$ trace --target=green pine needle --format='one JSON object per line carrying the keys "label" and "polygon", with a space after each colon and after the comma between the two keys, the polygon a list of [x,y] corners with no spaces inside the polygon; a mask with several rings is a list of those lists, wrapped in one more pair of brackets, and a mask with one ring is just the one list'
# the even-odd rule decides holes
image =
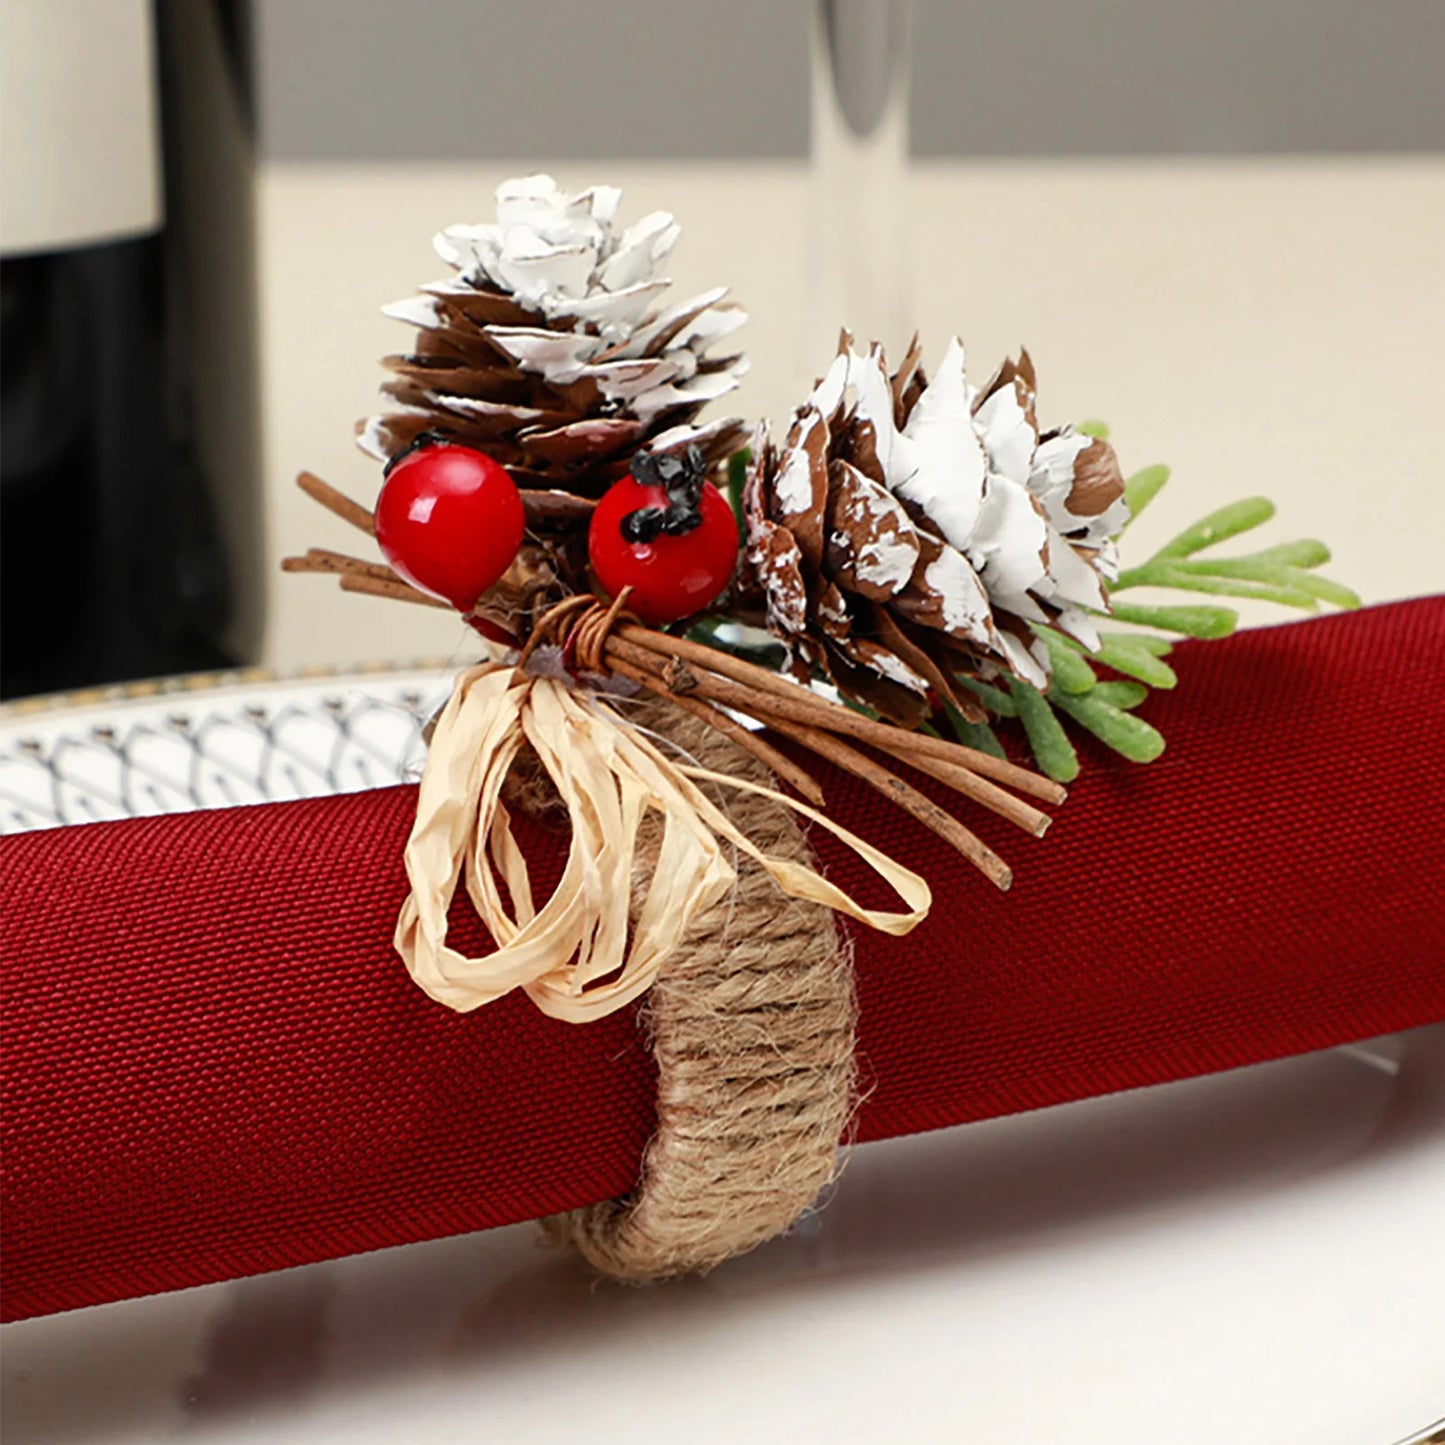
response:
{"label": "green pine needle", "polygon": [[945,712],[951,727],[959,742],[967,746],[1001,759],[1006,758],[1006,752],[988,723],[968,721],[952,703],[945,703]]}
{"label": "green pine needle", "polygon": [[1238,625],[1238,613],[1229,608],[1203,605],[1193,606],[1150,606],[1120,602],[1114,602],[1111,609],[1112,615],[1118,621],[1204,639],[1214,639],[1231,635]]}
{"label": "green pine needle", "polygon": [[[1209,548],[1266,524],[1276,513],[1272,502],[1255,496],[1220,507],[1170,540],[1145,562],[1122,573],[1107,589],[1110,607],[1100,616],[1153,632],[1111,631],[1101,633],[1099,647],[1091,651],[1063,632],[1041,624],[1031,628],[1049,650],[1051,682],[1045,694],[1011,677],[1007,693],[970,678],[960,678],[997,718],[1018,717],[1040,769],[1055,780],[1070,782],[1079,772],[1079,759],[1060,718],[1067,718],[1131,761],[1148,762],[1162,754],[1165,740],[1156,729],[1131,713],[1147,700],[1150,689],[1172,689],[1180,679],[1165,659],[1174,645],[1174,634],[1210,640],[1233,634],[1240,618],[1233,608],[1201,602],[1182,605],[1148,605],[1121,600],[1117,594],[1136,587],[1156,587],[1208,596],[1240,597],[1314,612],[1322,602],[1349,609],[1361,605],[1355,592],[1315,572],[1330,560],[1329,548],[1313,538],[1286,542],[1237,557],[1200,557]],[[1124,486],[1131,519],[1142,513],[1170,480],[1167,466],[1149,466],[1131,476]],[[1094,667],[1102,666],[1128,680],[1099,681]],[[1108,429],[1092,424],[1079,430],[1104,437]]]}
{"label": "green pine needle", "polygon": [[1177,644],[1177,639],[1145,633],[1132,633],[1106,633],[1101,635],[1106,638],[1125,637],[1130,643],[1139,647],[1156,657],[1167,657]]}
{"label": "green pine needle", "polygon": [[1266,498],[1255,497],[1228,504],[1197,522],[1159,549],[1153,560],[1187,557],[1203,549],[1255,528],[1270,520],[1275,514],[1274,504]]}
{"label": "green pine needle", "polygon": [[1049,627],[1033,625],[1032,631],[1046,644],[1050,657],[1053,687],[1072,694],[1085,694],[1095,686],[1096,678],[1093,670],[1081,651],[1064,635]]}
{"label": "green pine needle", "polygon": [[1319,600],[1345,610],[1357,610],[1363,605],[1360,596],[1351,589],[1330,579],[1311,574],[1301,574],[1296,580],[1296,584],[1301,590],[1309,592]]}
{"label": "green pine needle", "polygon": [[1316,539],[1298,539],[1271,547],[1249,555],[1245,560],[1274,563],[1310,569],[1327,564],[1332,556],[1329,548],[1322,542]]}
{"label": "green pine needle", "polygon": [[781,672],[786,659],[785,650],[782,645],[772,640],[738,642],[724,639],[719,633],[728,623],[727,617],[717,616],[707,618],[683,630],[683,635],[689,640],[752,663],[769,671]]}
{"label": "green pine needle", "polygon": [[1131,476],[1125,483],[1125,500],[1129,510],[1131,522],[1143,512],[1168,482],[1171,472],[1168,466],[1157,464],[1145,468]]}
{"label": "green pine needle", "polygon": [[1094,693],[1082,696],[1061,695],[1055,700],[1057,706],[1109,747],[1131,761],[1142,763],[1152,761],[1164,751],[1164,737],[1152,726],[1098,696],[1097,688]]}
{"label": "green pine needle", "polygon": [[1107,681],[1099,683],[1089,696],[1094,699],[1118,709],[1126,711],[1136,708],[1149,697],[1149,688],[1138,682],[1114,681]]}
{"label": "green pine needle", "polygon": [[[1360,607],[1360,598],[1352,590],[1305,569],[1319,563],[1290,564],[1262,554],[1237,558],[1193,561],[1177,564],[1176,569],[1185,579],[1180,585],[1205,590],[1198,584],[1201,578],[1236,579],[1255,584],[1264,584],[1302,595],[1306,602],[1289,604],[1311,606],[1317,599],[1350,610]],[[1327,561],[1329,552],[1321,547]]]}
{"label": "green pine needle", "polygon": [[743,494],[748,468],[753,457],[750,448],[745,447],[729,456],[727,463],[727,487],[728,499],[736,519],[741,543],[747,541],[743,499]]}
{"label": "green pine needle", "polygon": [[[1220,543],[1260,527],[1274,517],[1275,507],[1266,497],[1252,497],[1219,508],[1174,537],[1140,565],[1124,571],[1106,589],[1110,606],[1098,616],[1146,631],[1104,631],[1093,651],[1058,629],[1040,623],[1031,628],[1048,650],[1051,678],[1047,693],[1008,675],[997,686],[966,675],[957,678],[995,718],[1020,722],[1038,768],[1056,782],[1071,783],[1080,773],[1080,759],[1063,721],[1067,719],[1131,762],[1145,763],[1160,757],[1166,742],[1158,730],[1133,713],[1148,700],[1151,689],[1172,690],[1180,679],[1166,660],[1180,635],[1210,640],[1233,634],[1240,618],[1233,608],[1201,602],[1182,605],[1148,605],[1119,599],[1118,593],[1137,587],[1156,587],[1208,596],[1241,597],[1315,612],[1321,602],[1345,609],[1360,606],[1358,594],[1316,572],[1331,560],[1330,549],[1317,539],[1296,539],[1234,557],[1199,556]],[[949,729],[965,745],[1002,759],[1005,752],[990,724],[970,721],[949,701],[942,705]],[[1134,473],[1124,485],[1131,523],[1153,502],[1171,478],[1168,466],[1153,465]],[[744,448],[727,459],[727,492],[743,533],[743,491],[752,453]],[[767,666],[781,666],[781,650],[728,647]],[[1110,429],[1101,421],[1089,421],[1075,428],[1084,435],[1107,439]],[[873,718],[874,710],[845,697],[845,705]],[[722,646],[703,623],[696,631],[700,639]],[[1099,680],[1095,668],[1104,667],[1119,677]]]}
{"label": "green pine needle", "polygon": [[1012,719],[1018,717],[1018,711],[1013,699],[1008,693],[972,678],[960,676],[954,680],[975,694],[988,710],[996,716]]}
{"label": "green pine needle", "polygon": [[1125,633],[1106,633],[1101,635],[1100,647],[1096,655],[1098,660],[1113,670],[1155,688],[1172,689],[1177,685],[1178,675],[1161,657],[1153,644],[1159,640]]}
{"label": "green pine needle", "polygon": [[1274,505],[1265,498],[1255,497],[1232,503],[1215,511],[1168,542],[1143,564],[1122,572],[1110,587],[1111,594],[1143,586],[1268,602],[1313,612],[1322,601],[1344,608],[1358,607],[1360,598],[1350,589],[1312,572],[1330,560],[1329,548],[1315,539],[1301,539],[1236,557],[1197,557],[1203,550],[1262,525],[1274,516]]}
{"label": "green pine needle", "polygon": [[1151,586],[1211,595],[1230,596],[1275,603],[1304,610],[1314,610],[1317,604],[1311,593],[1287,580],[1286,575],[1298,569],[1264,569],[1268,575],[1258,580],[1243,576],[1228,563],[1152,562],[1122,574],[1114,586],[1114,592],[1140,586]]}
{"label": "green pine needle", "polygon": [[1078,756],[1048,700],[1028,683],[1011,677],[1009,688],[1038,766],[1047,776],[1060,783],[1071,783],[1079,773]]}

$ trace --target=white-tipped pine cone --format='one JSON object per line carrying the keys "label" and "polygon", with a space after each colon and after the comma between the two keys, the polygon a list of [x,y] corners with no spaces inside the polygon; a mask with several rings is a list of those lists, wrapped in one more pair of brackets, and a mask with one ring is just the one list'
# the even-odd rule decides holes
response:
{"label": "white-tipped pine cone", "polygon": [[697,441],[711,462],[737,448],[745,432],[734,418],[695,429],[690,424],[704,405],[732,390],[747,367],[743,355],[708,356],[709,349],[741,327],[747,314],[736,305],[721,305],[725,287],[660,310],[669,282],[660,272],[681,230],[667,212],[653,212],[623,230],[614,226],[621,191],[599,186],[568,196],[546,175],[508,181],[496,191],[496,223],[450,227],[435,238],[436,249],[458,274],[385,311],[420,328],[414,353],[385,359],[392,376],[382,390],[400,406],[361,423],[358,434],[362,449],[383,460],[404,449],[420,431],[436,431],[487,452],[513,471],[520,485],[596,495],[625,471],[632,453],[645,444],[659,451]]}
{"label": "white-tipped pine cone", "polygon": [[892,377],[877,345],[864,357],[846,345],[794,420],[782,447],[759,441],[745,492],[749,567],[764,596],[769,629],[788,646],[798,675],[820,671],[847,695],[902,723],[915,724],[927,713],[929,693],[973,711],[970,696],[953,685],[957,674],[986,675],[1004,670],[1043,688],[1049,680],[1048,652],[1027,624],[1052,623],[1091,648],[1099,643],[1088,611],[1107,608],[1101,580],[1118,574],[1114,539],[1127,519],[1120,468],[1109,444],[1066,427],[1041,433],[1035,414],[1035,374],[1027,353],[1005,364],[981,392],[967,383],[962,345],[951,341],[931,382],[924,379],[917,343]]}

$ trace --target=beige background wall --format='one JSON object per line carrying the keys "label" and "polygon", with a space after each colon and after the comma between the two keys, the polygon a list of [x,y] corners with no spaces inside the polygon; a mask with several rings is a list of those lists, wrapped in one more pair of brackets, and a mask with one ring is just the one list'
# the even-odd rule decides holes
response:
{"label": "beige background wall", "polygon": [[[1026,340],[1040,367],[1045,418],[1107,417],[1127,467],[1167,459],[1176,479],[1129,541],[1142,548],[1216,503],[1264,490],[1281,503],[1275,536],[1316,532],[1336,547],[1334,573],[1374,601],[1434,589],[1445,583],[1445,481],[1432,427],[1445,386],[1445,161],[1392,159],[931,162],[917,166],[909,212],[915,314],[932,352],[958,330],[980,370]],[[266,164],[258,172],[259,269],[268,565],[309,543],[350,546],[356,538],[294,491],[290,478],[307,466],[364,498],[374,496],[378,472],[352,447],[352,422],[373,405],[380,355],[405,343],[406,330],[380,316],[378,307],[441,273],[429,237],[445,223],[488,216],[491,189],[511,168],[481,164]],[[743,334],[755,367],[735,401],[742,414],[784,417],[819,360],[802,355],[809,233],[807,173],[799,162],[556,163],[552,169],[567,184],[603,179],[625,185],[629,210],[670,207],[685,225],[673,273],[682,291],[727,281],[754,314]],[[443,615],[340,594],[325,580],[267,573],[266,660],[282,666],[451,653],[466,647],[466,633]]]}

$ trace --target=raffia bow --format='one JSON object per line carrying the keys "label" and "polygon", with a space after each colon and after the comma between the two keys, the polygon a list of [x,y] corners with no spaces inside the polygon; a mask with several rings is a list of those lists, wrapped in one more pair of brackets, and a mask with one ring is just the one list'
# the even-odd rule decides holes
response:
{"label": "raffia bow", "polygon": [[[405,859],[412,890],[399,919],[395,944],[416,981],[433,999],[465,1012],[520,986],[546,1014],[578,1023],[609,1014],[645,991],[699,914],[725,894],[735,881],[728,843],[757,859],[786,894],[818,902],[890,934],[906,933],[926,916],[932,897],[925,881],[813,809],[749,782],[675,761],[624,718],[604,696],[546,676],[519,676],[513,669],[483,666],[464,674],[437,725]],[[900,913],[868,910],[812,869],[760,851],[700,789],[702,782],[771,795],[839,837],[889,883],[908,907]],[[563,874],[549,899],[538,909],[501,789],[523,743],[530,744],[567,808],[573,833]],[[447,944],[447,912],[463,873],[472,902],[499,949],[488,955],[470,958]],[[659,856],[634,926],[628,924],[640,825],[649,809],[661,814],[663,833]]]}

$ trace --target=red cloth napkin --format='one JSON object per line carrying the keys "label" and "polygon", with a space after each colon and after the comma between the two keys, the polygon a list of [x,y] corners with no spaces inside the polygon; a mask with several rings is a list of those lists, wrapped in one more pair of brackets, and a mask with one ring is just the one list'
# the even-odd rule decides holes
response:
{"label": "red cloth napkin", "polygon": [[[335,798],[61,829],[4,840],[3,1317],[20,1318],[522,1220],[624,1193],[634,1181],[653,1120],[653,1066],[631,1011],[582,1028],[548,1020],[517,995],[462,1018],[430,1002],[409,980],[390,946],[414,791],[398,788]],[[968,820],[1012,862],[1019,882],[1002,896],[915,825],[844,776],[825,775],[832,814],[934,880],[935,913],[905,942],[859,932],[860,1057],[867,1090],[857,1118],[860,1141],[904,1134],[1284,1056],[1445,1018],[1445,785],[1445,599],[1434,597],[1177,649],[1181,688],[1148,704],[1170,745],[1160,762],[1137,768],[1095,751],[1046,840],[1036,842],[985,814]],[[868,891],[860,866],[820,837],[820,854],[844,886]],[[458,942],[483,946],[469,909]]]}

